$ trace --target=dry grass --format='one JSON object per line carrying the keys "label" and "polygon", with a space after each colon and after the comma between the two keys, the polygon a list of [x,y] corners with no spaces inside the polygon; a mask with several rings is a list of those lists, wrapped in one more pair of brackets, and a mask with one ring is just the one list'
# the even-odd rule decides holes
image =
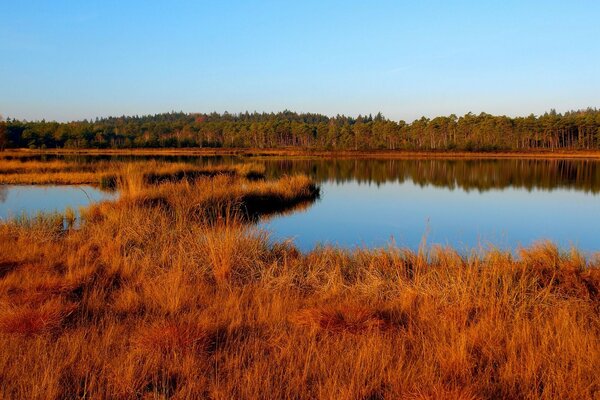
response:
{"label": "dry grass", "polygon": [[95,184],[110,188],[120,183],[132,181],[132,174],[140,174],[140,180],[147,184],[154,184],[172,181],[191,180],[201,177],[213,176],[221,174],[236,175],[251,178],[261,178],[264,173],[264,165],[250,163],[227,166],[210,166],[206,167],[183,163],[148,161],[130,162],[110,161],[99,161],[92,163],[84,163],[72,161],[39,161],[26,158],[16,159],[10,159],[0,158],[0,184]]}
{"label": "dry grass", "polygon": [[68,172],[74,172],[93,171],[104,168],[108,163],[104,162],[100,162],[95,165],[75,162],[70,162],[63,160],[40,161],[33,159],[25,158],[7,159],[0,157],[0,175],[28,173],[45,173]]}
{"label": "dry grass", "polygon": [[[152,184],[145,178],[145,174],[137,168],[128,166],[117,185],[121,194],[120,200],[113,204],[105,204],[100,207],[119,208],[126,206],[157,207],[171,214],[175,220],[180,221],[182,216],[186,222],[188,218],[202,219],[206,221],[215,221],[234,217],[243,220],[254,220],[260,215],[270,214],[286,210],[312,201],[319,196],[319,189],[307,176],[285,176],[275,182],[258,180],[250,180],[237,174],[219,172],[215,169],[215,174],[195,178],[191,181],[170,181],[160,184]],[[98,212],[92,206],[91,213]]]}
{"label": "dry grass", "polygon": [[99,183],[102,178],[110,169],[114,168],[113,163],[103,162],[98,162],[93,164],[89,164],[59,160],[49,161],[39,161],[26,158],[14,159],[8,159],[0,158],[0,184],[82,184]]}
{"label": "dry grass", "polygon": [[248,199],[283,201],[290,205],[310,191],[310,180],[292,177],[272,182],[261,182],[222,175],[154,186],[142,185],[115,203],[91,207],[80,230],[65,230],[44,221],[0,224],[0,398],[284,398],[363,399],[598,398],[600,391],[600,271],[598,261],[586,260],[576,252],[562,253],[546,242],[522,251],[518,258],[498,251],[462,256],[449,249],[434,249],[417,253],[396,248],[346,251],[327,247],[303,254],[289,244],[272,244],[264,233],[243,222]]}

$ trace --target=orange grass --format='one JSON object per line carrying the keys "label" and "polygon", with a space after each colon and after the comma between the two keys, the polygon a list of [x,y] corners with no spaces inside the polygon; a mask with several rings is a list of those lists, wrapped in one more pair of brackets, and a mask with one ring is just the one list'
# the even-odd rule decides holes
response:
{"label": "orange grass", "polygon": [[[204,176],[193,180],[173,181],[161,184],[149,184],[142,169],[129,165],[122,174],[117,186],[121,193],[120,201],[114,204],[106,204],[101,207],[121,207],[128,205],[143,207],[159,207],[171,213],[176,220],[182,213],[189,217],[202,217],[212,220],[217,220],[233,216],[237,218],[253,220],[262,215],[285,211],[291,207],[315,200],[319,195],[319,189],[308,177],[301,175],[283,177],[274,182],[241,178],[238,174],[220,173],[217,168],[211,177]],[[91,213],[98,212],[93,207]],[[241,165],[240,170],[248,167]]]}
{"label": "orange grass", "polygon": [[109,187],[113,187],[120,181],[129,179],[126,174],[135,172],[141,174],[143,180],[147,183],[156,183],[186,179],[193,179],[204,176],[213,176],[219,174],[226,174],[243,176],[252,178],[261,177],[264,173],[264,165],[250,163],[227,166],[198,166],[193,164],[150,161],[130,162],[110,161],[99,161],[92,163],[83,163],[71,161],[38,161],[25,158],[19,159],[10,159],[0,158],[0,184],[94,184]]}
{"label": "orange grass", "polygon": [[62,160],[46,161],[28,160],[30,159],[8,159],[0,158],[0,174],[19,173],[30,173],[53,172],[63,172],[89,170],[97,168],[90,165],[86,167],[85,165],[78,163],[70,163]]}
{"label": "orange grass", "polygon": [[600,262],[573,252],[563,253],[547,242],[522,250],[517,257],[493,250],[465,256],[446,248],[435,248],[417,253],[393,247],[377,250],[320,248],[303,255],[289,243],[271,244],[266,234],[243,222],[244,199],[273,196],[290,200],[304,192],[303,177],[271,182],[253,182],[228,175],[140,188],[113,204],[101,204],[89,210],[81,229],[64,230],[40,220],[25,224],[14,222],[0,225],[0,398],[210,398],[369,399],[598,398],[600,390]]}

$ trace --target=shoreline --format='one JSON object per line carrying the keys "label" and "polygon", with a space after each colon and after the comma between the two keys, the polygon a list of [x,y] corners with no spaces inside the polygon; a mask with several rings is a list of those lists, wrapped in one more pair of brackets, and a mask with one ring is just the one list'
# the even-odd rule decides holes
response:
{"label": "shoreline", "polygon": [[92,156],[111,155],[148,156],[228,156],[263,157],[326,158],[370,158],[427,159],[431,158],[442,159],[600,159],[600,150],[562,151],[548,152],[514,152],[510,151],[498,152],[469,152],[461,151],[453,152],[443,151],[369,150],[344,150],[340,151],[322,150],[292,149],[227,148],[137,148],[135,149],[46,149],[42,150],[20,149],[8,149],[0,153],[0,158],[8,156],[71,155],[88,155]]}

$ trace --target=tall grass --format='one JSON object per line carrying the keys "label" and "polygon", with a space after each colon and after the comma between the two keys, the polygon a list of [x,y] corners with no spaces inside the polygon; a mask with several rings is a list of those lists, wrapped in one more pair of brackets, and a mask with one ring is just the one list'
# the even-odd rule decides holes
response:
{"label": "tall grass", "polygon": [[200,177],[207,177],[222,174],[233,175],[251,178],[261,178],[264,174],[264,165],[252,163],[232,165],[200,166],[192,164],[173,162],[143,161],[134,162],[114,161],[98,161],[91,163],[85,163],[73,161],[39,161],[26,159],[16,160],[0,158],[0,184],[93,184],[108,188],[114,188],[119,184],[127,186],[129,180],[136,176],[147,185],[185,180],[193,180]]}
{"label": "tall grass", "polygon": [[287,398],[362,399],[597,398],[600,392],[600,266],[598,260],[588,260],[576,252],[561,252],[550,243],[540,243],[516,255],[495,251],[463,256],[448,248],[428,248],[416,253],[400,248],[343,250],[325,246],[304,254],[289,243],[270,243],[268,235],[245,223],[248,198],[293,200],[310,192],[308,179],[290,177],[274,182],[251,181],[237,177],[221,175],[136,188],[117,201],[90,208],[80,229],[60,230],[42,221],[27,224],[9,223],[0,226],[0,398]]}

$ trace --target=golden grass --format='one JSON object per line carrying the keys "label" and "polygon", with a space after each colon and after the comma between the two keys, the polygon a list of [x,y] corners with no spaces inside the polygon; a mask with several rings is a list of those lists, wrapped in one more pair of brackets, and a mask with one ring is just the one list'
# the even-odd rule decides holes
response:
{"label": "golden grass", "polygon": [[266,234],[243,222],[247,199],[286,199],[289,203],[309,190],[307,178],[291,177],[272,182],[249,181],[235,176],[219,176],[140,187],[113,204],[101,204],[90,208],[80,229],[65,230],[43,219],[26,224],[14,222],[0,225],[0,398],[278,398],[369,399],[598,398],[600,391],[600,261],[584,259],[578,252],[563,253],[547,242],[521,251],[518,257],[496,251],[465,256],[443,247],[417,253],[397,248],[349,251],[326,247],[302,254],[289,243],[271,243]]}
{"label": "golden grass", "polygon": [[[194,217],[212,221],[230,218],[253,220],[262,215],[284,211],[291,207],[312,201],[319,196],[319,188],[306,176],[285,176],[274,182],[242,178],[236,174],[226,174],[219,172],[211,177],[206,176],[197,178],[191,182],[186,180],[182,182],[172,181],[158,185],[148,183],[140,169],[129,168],[122,176],[117,185],[121,193],[121,199],[116,203],[103,204],[102,207],[121,207],[128,205],[143,207],[159,207],[171,213],[177,221],[182,214],[186,218]],[[96,212],[93,206],[91,212]]]}
{"label": "golden grass", "polygon": [[110,169],[114,168],[113,163],[103,162],[88,164],[76,162],[58,161],[39,161],[26,158],[16,159],[8,159],[0,158],[0,184],[98,184],[102,178]]}
{"label": "golden grass", "polygon": [[54,172],[76,171],[80,171],[84,169],[92,169],[91,167],[87,168],[83,165],[78,163],[69,163],[65,161],[41,161],[25,159],[6,159],[0,158],[0,174],[21,173],[31,173]]}
{"label": "golden grass", "polygon": [[264,173],[264,165],[250,163],[227,166],[211,166],[205,167],[192,164],[151,161],[127,162],[111,161],[102,161],[91,163],[86,163],[62,161],[40,161],[24,158],[17,160],[0,158],[0,184],[93,184],[108,187],[115,187],[119,181],[131,181],[132,177],[127,175],[136,173],[141,174],[140,180],[146,183],[157,183],[224,174],[238,175],[253,178],[261,177]]}
{"label": "golden grass", "polygon": [[28,173],[8,174],[0,175],[0,184],[19,184],[23,185],[38,184],[52,184],[69,185],[92,184],[99,184],[103,175],[95,172],[57,172],[55,173]]}

